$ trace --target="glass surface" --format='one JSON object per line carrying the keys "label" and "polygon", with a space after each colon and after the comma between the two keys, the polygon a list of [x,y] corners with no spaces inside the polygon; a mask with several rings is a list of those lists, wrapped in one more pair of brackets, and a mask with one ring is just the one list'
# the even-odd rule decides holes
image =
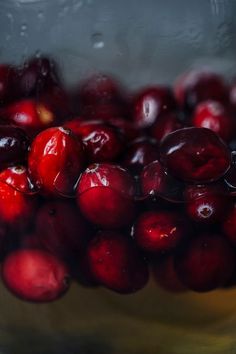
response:
{"label": "glass surface", "polygon": [[[171,82],[180,73],[191,67],[206,66],[230,76],[236,72],[236,22],[235,18],[236,4],[235,0],[203,0],[199,1],[181,0],[112,1],[108,0],[75,0],[66,1],[0,0],[0,62],[17,62],[33,54],[48,53],[55,57],[59,62],[68,84],[72,84],[96,71],[103,71],[114,74],[132,88],[151,83]],[[236,323],[236,290],[214,291],[207,294],[188,293],[176,295],[170,294],[160,289],[151,281],[149,286],[135,295],[121,296],[104,289],[86,289],[75,284],[64,298],[52,304],[40,305],[25,303],[9,294],[2,285],[0,291],[0,352],[4,354],[78,353],[83,354],[145,354],[229,354],[234,352],[236,343],[235,335]]]}

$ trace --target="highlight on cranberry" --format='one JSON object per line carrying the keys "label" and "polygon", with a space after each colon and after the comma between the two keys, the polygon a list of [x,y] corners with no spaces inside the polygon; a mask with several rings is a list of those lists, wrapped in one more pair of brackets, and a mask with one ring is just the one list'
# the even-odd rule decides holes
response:
{"label": "highlight on cranberry", "polygon": [[0,64],[0,256],[3,282],[11,293],[26,301],[45,302],[56,300],[66,293],[69,288],[69,279],[92,290],[102,287],[120,294],[130,294],[143,289],[148,282],[150,269],[157,286],[174,294],[189,291],[206,292],[221,288],[233,288],[236,284],[236,158],[236,106],[235,81],[229,82],[219,74],[205,70],[189,71],[178,78],[172,87],[164,86],[157,82],[132,92],[126,88],[115,78],[104,73],[99,73],[78,81],[74,87],[68,88],[64,83],[59,67],[53,58],[43,56],[29,59],[17,67],[6,63]]}

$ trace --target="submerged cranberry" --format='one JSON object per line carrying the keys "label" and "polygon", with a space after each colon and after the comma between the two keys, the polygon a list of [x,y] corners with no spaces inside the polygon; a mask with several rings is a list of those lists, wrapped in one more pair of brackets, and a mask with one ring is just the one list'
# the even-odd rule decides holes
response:
{"label": "submerged cranberry", "polygon": [[167,189],[168,182],[168,178],[165,170],[158,160],[156,160],[145,166],[140,176],[140,181],[142,193],[143,196],[153,195],[157,195],[165,193]]}
{"label": "submerged cranberry", "polygon": [[203,128],[190,127],[188,128],[181,129],[171,133],[164,138],[160,146],[160,161],[166,166],[170,173],[184,181],[195,182],[207,182],[219,179],[226,172],[230,165],[230,153],[227,147],[214,132],[209,129]]}
{"label": "submerged cranberry", "polygon": [[186,234],[188,230],[186,223],[183,216],[174,212],[164,211],[152,211],[148,212],[145,212],[139,216],[133,227],[133,236],[139,247],[146,251],[151,252],[163,252],[168,251],[176,247],[180,241]]}
{"label": "submerged cranberry", "polygon": [[28,162],[30,171],[33,179],[43,190],[45,192],[54,194],[73,195],[75,187],[82,169],[84,161],[84,153],[82,144],[79,139],[68,130],[61,127],[56,127],[47,129],[37,135],[32,144]]}
{"label": "submerged cranberry", "polygon": [[38,211],[36,217],[36,232],[43,248],[64,259],[70,260],[70,258],[75,256],[82,251],[84,242],[88,239],[88,228],[84,220],[75,206],[68,202],[60,201],[52,201],[44,204]]}
{"label": "submerged cranberry", "polygon": [[230,115],[226,110],[222,104],[216,101],[209,100],[199,104],[196,108],[194,115],[192,119],[192,124],[197,127],[209,128],[221,137],[224,141],[229,141],[233,138],[234,134],[235,123]]}
{"label": "submerged cranberry", "polygon": [[9,290],[22,299],[35,302],[46,302],[55,300],[68,290],[69,286],[69,273],[65,264],[57,258],[49,253],[42,250],[30,249],[20,250],[10,253],[5,259],[3,263],[2,272],[3,281]]}
{"label": "submerged cranberry", "polygon": [[175,107],[175,103],[174,98],[171,91],[168,87],[162,86],[156,86],[154,87],[149,87],[144,89],[137,93],[136,97],[134,98],[133,105],[133,120],[137,125],[137,126],[141,128],[145,128],[149,127],[155,123],[159,118],[160,114],[173,110]]}
{"label": "submerged cranberry", "polygon": [[94,164],[89,166],[82,175],[79,182],[77,192],[77,201],[81,211],[88,220],[104,227],[119,227],[128,225],[133,218],[134,214],[134,198],[135,188],[133,179],[126,170],[117,165],[106,164]]}
{"label": "submerged cranberry", "polygon": [[16,81],[17,73],[15,67],[12,66],[7,64],[0,64],[0,104],[2,105],[8,103],[12,101],[17,97],[18,93],[17,80]]}
{"label": "submerged cranberry", "polygon": [[197,70],[193,70],[182,75],[177,79],[174,88],[175,97],[180,107],[186,109],[191,110],[200,102],[208,100],[214,100],[219,101],[224,103],[227,98],[227,88],[225,83],[223,79],[220,75],[204,70],[199,71]]}
{"label": "submerged cranberry", "polygon": [[17,127],[5,125],[0,127],[0,168],[19,163],[25,160],[28,151],[29,143],[28,138],[23,130]]}
{"label": "submerged cranberry", "polygon": [[89,245],[88,250],[88,258],[91,269],[95,277],[100,284],[110,289],[120,293],[132,293],[137,291],[144,287],[148,280],[148,268],[145,261],[139,253],[132,241],[132,240],[116,232],[107,231],[103,231],[94,238]]}
{"label": "submerged cranberry", "polygon": [[175,114],[171,112],[163,114],[162,114],[157,120],[151,128],[151,136],[160,142],[165,136],[174,131],[181,128],[182,124],[179,120],[176,114]]}
{"label": "submerged cranberry", "polygon": [[222,286],[228,282],[231,278],[235,268],[235,261],[234,252],[226,241],[222,236],[215,234],[202,234],[197,237],[192,239],[185,243],[182,248],[180,248],[175,260],[176,270],[180,279],[189,289],[201,292],[209,291]]}
{"label": "submerged cranberry", "polygon": [[147,138],[143,138],[143,137],[137,139],[130,143],[128,147],[122,160],[122,165],[129,169],[132,173],[138,174],[142,171],[143,167],[152,162],[158,159],[159,155],[159,148],[157,142],[153,139]]}

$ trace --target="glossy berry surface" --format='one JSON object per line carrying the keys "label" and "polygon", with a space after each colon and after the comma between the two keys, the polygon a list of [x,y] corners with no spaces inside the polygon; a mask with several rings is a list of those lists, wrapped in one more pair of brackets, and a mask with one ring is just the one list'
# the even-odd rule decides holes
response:
{"label": "glossy berry surface", "polygon": [[231,278],[235,268],[235,259],[234,252],[230,247],[226,240],[221,236],[217,234],[202,234],[188,241],[180,250],[175,259],[175,265],[177,273],[180,279],[189,289],[200,292],[204,292],[212,290],[222,286]]}
{"label": "glossy berry surface", "polygon": [[30,249],[20,250],[11,253],[4,259],[2,270],[2,276],[5,284],[10,291],[22,299],[35,302],[48,302],[56,299],[68,290],[69,284],[69,273],[65,264],[60,260],[54,256],[42,250]]}
{"label": "glossy berry surface", "polygon": [[144,167],[141,173],[140,178],[141,191],[143,196],[154,195],[165,194],[166,191],[168,187],[168,177],[166,172],[164,168],[158,160],[152,162]]}
{"label": "glossy berry surface", "polygon": [[25,166],[21,165],[17,165],[6,168],[1,171],[0,172],[0,181],[8,185],[14,189],[24,194],[27,194],[32,195],[38,192],[38,188],[36,184],[34,184],[30,176],[29,177],[29,172],[27,168]]}
{"label": "glossy berry surface", "polygon": [[148,270],[147,265],[130,238],[116,232],[109,231],[105,232],[103,231],[94,238],[89,245],[88,250],[88,257],[92,272],[99,283],[104,286],[117,292],[126,294],[135,292],[143,288],[146,284],[148,280]]}
{"label": "glossy berry surface", "polygon": [[181,129],[169,134],[162,142],[160,148],[160,160],[170,173],[182,180],[192,182],[207,182],[219,179],[229,168],[231,160],[229,149],[220,139],[216,134],[209,129],[191,127],[187,128]]}

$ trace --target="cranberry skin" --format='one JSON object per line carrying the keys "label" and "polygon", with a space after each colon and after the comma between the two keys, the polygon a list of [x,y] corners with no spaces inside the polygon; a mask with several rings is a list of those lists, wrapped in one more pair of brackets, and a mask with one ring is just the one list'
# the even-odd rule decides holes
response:
{"label": "cranberry skin", "polygon": [[110,289],[123,294],[133,293],[143,288],[146,284],[148,280],[148,269],[147,265],[133,243],[132,240],[116,232],[106,231],[108,232],[103,231],[94,238],[89,245],[88,250],[88,258],[91,269],[95,277],[100,284]]}
{"label": "cranberry skin", "polygon": [[28,171],[26,167],[21,165],[17,165],[17,166],[8,167],[0,172],[0,181],[4,183],[5,183],[18,191],[22,193],[29,194],[34,194],[38,192],[38,188],[32,181],[29,175]]}
{"label": "cranberry skin", "polygon": [[166,136],[170,133],[181,128],[182,128],[182,124],[178,119],[177,115],[171,112],[169,112],[161,115],[151,128],[151,136],[157,140],[159,142]]}
{"label": "cranberry skin", "polygon": [[139,247],[146,251],[151,252],[164,252],[169,251],[175,248],[183,237],[185,236],[188,230],[186,223],[183,217],[177,213],[166,211],[151,211],[149,212],[145,212],[139,216],[134,226],[133,231],[133,236]]}
{"label": "cranberry skin", "polygon": [[174,293],[178,293],[185,292],[186,288],[182,283],[179,278],[176,272],[174,264],[174,257],[171,253],[162,259],[154,265],[152,269],[153,271],[154,278],[159,286],[160,286],[165,290]]}
{"label": "cranberry skin", "polygon": [[2,270],[2,277],[5,284],[10,291],[20,298],[26,300],[34,302],[47,302],[55,300],[67,291],[69,287],[69,273],[65,264],[57,258],[49,253],[42,250],[30,249],[20,250],[11,253],[4,259]]}
{"label": "cranberry skin", "polygon": [[233,119],[226,110],[222,104],[216,101],[209,100],[199,104],[196,108],[192,120],[192,125],[196,127],[201,127],[210,129],[220,136],[224,141],[230,141],[233,137],[235,125]]}
{"label": "cranberry skin", "polygon": [[174,91],[175,97],[180,107],[188,110],[192,110],[197,104],[203,101],[209,100],[215,100],[224,103],[227,99],[227,88],[225,83],[222,77],[218,74],[207,71],[200,71],[194,70],[184,74],[177,79],[174,87]]}
{"label": "cranberry skin", "polygon": [[226,216],[224,220],[222,225],[222,229],[225,235],[228,239],[233,245],[236,245],[236,205],[234,205],[230,210]]}
{"label": "cranberry skin", "polygon": [[26,156],[28,152],[29,142],[28,138],[23,130],[17,127],[5,125],[0,127],[0,168],[3,168],[7,166],[19,163],[25,160]]}
{"label": "cranberry skin", "polygon": [[112,125],[120,130],[123,136],[125,136],[125,140],[128,142],[130,142],[135,139],[139,137],[141,134],[141,132],[136,126],[133,122],[128,121],[123,118],[114,118],[109,121],[111,125]]}
{"label": "cranberry skin", "polygon": [[85,221],[75,207],[68,202],[60,201],[52,201],[44,204],[38,211],[36,217],[36,232],[43,248],[48,251],[61,258],[70,260],[71,257],[73,257],[82,251],[84,242],[88,239],[88,228]]}
{"label": "cranberry skin", "polygon": [[168,185],[168,181],[167,180],[168,178],[165,170],[158,160],[156,160],[144,167],[144,168],[140,176],[140,181],[142,193],[143,196],[153,195],[157,195],[165,193]]}
{"label": "cranberry skin", "polygon": [[228,210],[231,205],[231,202],[226,189],[224,189],[218,185],[195,185],[191,186],[188,186],[185,191],[186,201],[186,210],[187,214],[193,221],[202,223],[207,224],[212,224],[219,221],[223,219]]}
{"label": "cranberry skin", "polygon": [[146,165],[158,159],[159,157],[159,148],[156,141],[153,139],[148,138],[144,138],[142,137],[130,143],[125,154],[125,155],[122,160],[122,165],[128,169],[135,174],[139,174]]}
{"label": "cranberry skin", "polygon": [[105,164],[93,164],[87,168],[80,178],[77,191],[77,202],[81,211],[86,218],[93,223],[108,228],[127,226],[132,220],[135,212],[134,203],[134,198],[135,188],[133,179],[126,170],[117,165]]}
{"label": "cranberry skin", "polygon": [[50,88],[55,85],[59,85],[60,81],[57,66],[55,62],[51,58],[43,57],[37,58],[35,57],[25,62],[22,67],[18,69],[18,84],[21,95],[26,97],[38,94]]}
{"label": "cranberry skin", "polygon": [[226,173],[224,176],[224,180],[226,184],[230,189],[234,191],[236,187],[236,167],[235,163],[233,163],[230,168]]}
{"label": "cranberry skin", "polygon": [[34,181],[42,188],[45,193],[53,194],[55,195],[60,194],[65,196],[74,194],[74,190],[83,167],[84,159],[84,153],[83,146],[77,137],[72,134],[70,130],[59,127],[51,128],[45,130],[36,136],[32,143],[28,161],[30,173]]}
{"label": "cranberry skin", "polygon": [[2,105],[8,103],[12,101],[16,98],[18,93],[17,90],[17,79],[16,81],[17,73],[16,68],[12,66],[7,64],[0,64],[0,104]]}
{"label": "cranberry skin", "polygon": [[165,112],[172,111],[175,107],[175,103],[174,98],[171,91],[168,87],[157,86],[155,87],[148,87],[140,91],[136,96],[133,101],[133,117],[132,115],[133,120],[137,125],[137,126],[141,128],[145,128],[149,127],[155,123],[158,119],[160,115]]}
{"label": "cranberry skin", "polygon": [[230,153],[227,147],[215,133],[209,129],[203,128],[190,127],[188,128],[181,129],[171,133],[164,138],[160,146],[160,160],[172,175],[182,180],[196,183],[197,182],[201,183],[213,181],[219,179],[228,169],[230,165],[231,159]]}
{"label": "cranberry skin", "polygon": [[233,274],[235,267],[234,251],[222,236],[215,234],[202,234],[197,237],[190,240],[180,249],[175,259],[175,265],[177,273],[180,279],[189,289],[200,292],[204,292],[212,290],[222,286],[230,280]]}

